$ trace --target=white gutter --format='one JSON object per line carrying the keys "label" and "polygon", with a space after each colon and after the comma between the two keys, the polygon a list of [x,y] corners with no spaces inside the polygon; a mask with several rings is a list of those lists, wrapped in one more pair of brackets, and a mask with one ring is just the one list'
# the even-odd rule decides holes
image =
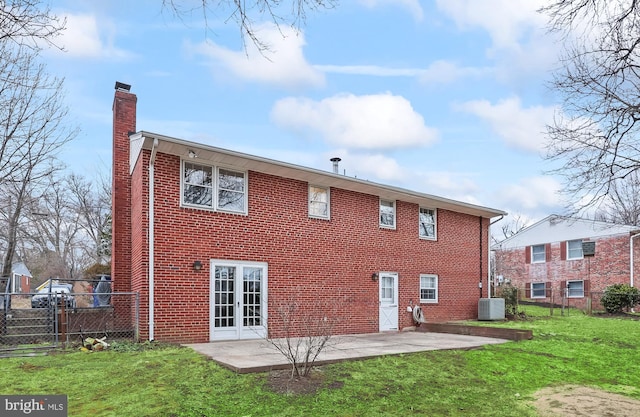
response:
{"label": "white gutter", "polygon": [[640,236],[640,233],[635,234],[630,236],[630,286],[633,287],[634,285],[634,248],[633,239]]}
{"label": "white gutter", "polygon": [[149,340],[154,341],[154,164],[157,152],[158,143],[158,139],[154,139],[149,163],[149,233],[148,237],[149,253],[149,269],[148,273],[149,277]]}

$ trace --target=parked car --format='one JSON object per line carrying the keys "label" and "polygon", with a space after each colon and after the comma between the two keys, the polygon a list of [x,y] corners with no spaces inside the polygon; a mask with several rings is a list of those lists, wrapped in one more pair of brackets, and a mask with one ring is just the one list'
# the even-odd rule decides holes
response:
{"label": "parked car", "polygon": [[52,284],[51,286],[47,286],[39,290],[31,299],[31,308],[42,308],[51,307],[55,305],[61,306],[63,298],[65,301],[65,307],[75,309],[76,307],[76,302],[75,297],[71,294],[72,286],[71,284]]}

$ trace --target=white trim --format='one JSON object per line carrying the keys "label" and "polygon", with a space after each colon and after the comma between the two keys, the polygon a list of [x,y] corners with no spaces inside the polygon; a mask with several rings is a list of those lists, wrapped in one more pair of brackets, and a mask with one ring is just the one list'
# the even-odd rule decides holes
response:
{"label": "white trim", "polygon": [[[435,208],[427,207],[423,206],[419,206],[419,217],[418,215],[419,223],[419,238],[424,240],[428,240],[437,241],[437,209]],[[429,210],[433,211],[434,227],[434,235],[432,236],[423,236],[421,233],[421,225],[420,218],[421,210]]]}
{"label": "white trim", "polygon": [[[584,280],[568,280],[566,281],[567,289],[566,287],[567,294],[567,298],[584,298],[585,296]],[[571,282],[581,282],[582,284],[582,295],[579,296],[575,295],[569,295],[570,290],[569,289],[569,283],[573,283]]]}
{"label": "white trim", "polygon": [[[544,282],[532,282],[530,288],[531,294],[530,293],[531,299],[542,299],[546,298],[546,283]],[[542,284],[543,286],[542,291],[543,289],[543,295],[541,296],[534,296],[534,285],[539,285]],[[539,290],[540,289],[536,290],[539,291]]]}
{"label": "white trim", "polygon": [[[309,218],[325,220],[330,220],[331,216],[331,196],[330,187],[322,186],[309,183],[308,186],[308,216]],[[311,194],[311,188],[322,189],[326,191],[327,199],[327,213],[325,216],[319,215],[313,215],[311,212],[311,203],[315,201],[311,199],[312,192]]]}
{"label": "white trim", "polygon": [[582,239],[574,239],[572,240],[567,240],[566,243],[566,260],[580,260],[584,259],[584,256],[582,251],[582,247],[580,248],[581,256],[579,257],[571,257],[569,256],[570,252],[569,243],[572,242],[580,242],[581,246],[583,241]]}
{"label": "white trim", "polygon": [[[439,280],[438,275],[434,274],[420,274],[419,289],[419,295],[420,303],[433,304],[438,303],[439,284]],[[435,278],[435,288],[429,288],[425,287],[425,289],[435,289],[435,299],[422,299],[422,278]]]}
{"label": "white trim", "polygon": [[[266,338],[268,334],[268,262],[244,261],[220,259],[210,259],[210,266],[209,289],[209,341],[226,340],[255,339]],[[262,326],[243,326],[240,321],[242,317],[240,313],[243,307],[242,300],[237,300],[238,305],[235,314],[236,319],[236,324],[233,328],[216,330],[215,323],[215,266],[220,266],[233,267],[237,268],[238,272],[235,278],[236,284],[234,294],[239,295],[237,282],[243,279],[242,274],[238,271],[246,267],[263,268],[263,273],[260,283],[260,313],[262,321]]]}
{"label": "white trim", "polygon": [[154,334],[155,324],[154,320],[155,314],[155,309],[154,298],[155,294],[154,267],[155,260],[154,253],[155,223],[154,218],[154,203],[155,197],[154,193],[155,181],[155,160],[157,153],[158,140],[155,139],[152,149],[148,167],[149,173],[149,249],[149,270],[148,268],[149,281],[149,340],[153,341],[155,336]]}
{"label": "white trim", "polygon": [[[378,217],[379,223],[379,227],[384,229],[388,229],[395,230],[397,223],[397,201],[388,199],[380,198],[379,201],[379,212]],[[387,203],[391,203],[393,211],[393,224],[391,225],[383,224],[381,220],[382,210],[382,204],[383,202]]]}
{"label": "white trim", "polygon": [[[546,244],[537,244],[535,245],[531,245],[530,248],[531,253],[530,255],[532,264],[537,263],[535,264],[541,263],[545,263],[547,254],[546,253]],[[534,247],[540,247],[538,246],[542,246],[544,250],[543,253],[544,256],[542,260],[534,260]]]}

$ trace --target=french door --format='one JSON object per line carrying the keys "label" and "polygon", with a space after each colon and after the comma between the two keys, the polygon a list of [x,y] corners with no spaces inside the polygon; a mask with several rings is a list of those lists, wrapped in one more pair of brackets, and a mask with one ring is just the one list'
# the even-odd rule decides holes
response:
{"label": "french door", "polygon": [[256,339],[266,337],[267,333],[267,264],[256,262],[240,262],[220,260],[211,260],[210,309],[210,340]]}

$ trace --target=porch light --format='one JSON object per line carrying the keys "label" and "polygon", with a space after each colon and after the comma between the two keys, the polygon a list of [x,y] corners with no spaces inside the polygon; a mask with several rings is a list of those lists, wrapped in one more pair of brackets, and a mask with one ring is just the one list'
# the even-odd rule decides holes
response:
{"label": "porch light", "polygon": [[376,272],[374,272],[371,276],[372,281],[378,281],[378,273]]}
{"label": "porch light", "polygon": [[192,266],[194,271],[199,271],[201,270],[203,265],[202,265],[201,261],[197,260],[193,262]]}
{"label": "porch light", "polygon": [[188,153],[188,157],[192,159],[196,158],[197,156],[196,152],[192,150],[189,150]]}

